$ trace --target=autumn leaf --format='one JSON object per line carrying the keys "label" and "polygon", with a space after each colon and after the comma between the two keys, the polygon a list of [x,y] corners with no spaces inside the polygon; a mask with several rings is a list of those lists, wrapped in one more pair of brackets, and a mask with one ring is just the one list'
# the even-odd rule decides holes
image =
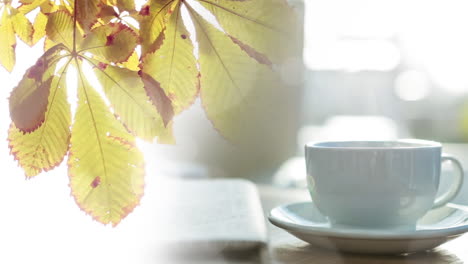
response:
{"label": "autumn leaf", "polygon": [[27,177],[35,176],[43,170],[47,171],[60,164],[68,149],[70,118],[70,110],[66,99],[65,70],[59,71],[59,76],[55,72],[57,64],[63,57],[59,54],[66,48],[61,43],[44,54],[27,72],[19,84],[13,91],[10,98],[10,112],[13,123],[10,128],[8,138],[11,151],[25,171]]}
{"label": "autumn leaf", "polygon": [[109,24],[95,28],[94,28],[84,40],[80,48],[80,51],[86,51],[92,54],[97,58],[110,62],[118,63],[127,61],[135,49],[138,43],[138,37],[134,31],[126,25],[118,23],[109,23]]}
{"label": "autumn leaf", "polygon": [[75,5],[76,12],[76,16],[77,20],[80,24],[85,33],[87,33],[91,30],[92,26],[96,23],[98,19],[97,15],[100,11],[99,5],[101,1],[99,0],[94,0],[90,1],[88,0],[84,1],[82,0],[80,1],[76,1],[76,7]]}
{"label": "autumn leaf", "polygon": [[261,101],[263,93],[272,92],[278,85],[278,81],[268,65],[259,64],[237,43],[225,33],[217,29],[205,20],[191,8],[190,13],[195,25],[200,51],[201,88],[200,95],[205,111],[215,127],[227,138],[235,142],[239,139],[246,121],[252,117],[257,111]]}
{"label": "autumn leaf", "polygon": [[45,119],[49,96],[54,76],[55,67],[60,58],[60,52],[65,48],[63,45],[59,44],[47,52],[28,70],[19,84],[13,91],[10,97],[10,113],[12,120],[17,128],[21,131],[25,133],[33,132],[35,130],[43,123]]}
{"label": "autumn leaf", "polygon": [[162,117],[165,127],[172,120],[174,113],[172,103],[170,99],[165,92],[161,87],[160,83],[155,80],[150,76],[144,72],[140,72],[140,75],[144,84],[144,87],[148,96],[153,104],[158,110]]}
{"label": "autumn leaf", "polygon": [[[144,84],[138,73],[127,69],[109,65],[100,65],[92,64],[98,66],[94,70],[102,86],[107,97],[110,101],[116,114],[126,126],[128,130],[132,132],[139,137],[144,139],[150,141],[164,130],[162,117],[151,103],[150,98],[144,88]],[[169,106],[170,110],[173,108]]]}
{"label": "autumn leaf", "polygon": [[24,14],[20,12],[11,6],[11,5],[8,1],[4,3],[0,3],[0,63],[7,71],[11,72],[15,64],[16,56],[15,58],[16,39],[16,35],[23,41],[28,45],[32,45],[32,41],[33,29],[31,22],[26,18]]}
{"label": "autumn leaf", "polygon": [[130,12],[135,11],[136,6],[135,5],[135,1],[133,0],[113,0],[115,6],[122,12],[122,11],[126,11]]}
{"label": "autumn leaf", "polygon": [[8,138],[11,152],[24,170],[27,177],[33,177],[43,171],[47,171],[52,169],[60,164],[68,151],[70,132],[71,118],[70,107],[67,101],[66,88],[66,72],[62,69],[59,76],[54,74],[50,79],[50,91],[47,100],[47,110],[45,113],[44,122],[34,131],[26,134],[16,127],[13,122],[10,128]]}
{"label": "autumn leaf", "polygon": [[60,10],[49,15],[48,20],[46,26],[46,34],[49,40],[50,40],[54,43],[61,43],[66,46],[69,50],[73,50],[73,38],[69,37],[73,35],[74,29],[74,24],[72,16],[66,11]]}
{"label": "autumn leaf", "polygon": [[99,12],[97,15],[97,17],[105,23],[105,24],[111,22],[112,19],[119,17],[119,15],[114,8],[114,6],[103,3],[101,3],[98,8],[99,8]]}
{"label": "autumn leaf", "polygon": [[[169,121],[163,118],[158,111],[158,106],[153,105],[138,71],[122,67],[135,52],[137,42],[135,33],[125,25],[112,23],[94,28],[84,38],[80,36],[72,17],[67,11],[60,10],[49,15],[45,29],[49,43],[60,43],[49,49],[25,75],[10,97],[10,112],[13,123],[9,132],[9,138],[11,151],[25,171],[27,177],[32,177],[59,164],[69,150],[68,163],[72,193],[79,206],[97,220],[105,224],[110,223],[116,225],[138,204],[143,192],[143,159],[135,144],[134,134],[149,141],[160,135],[163,140],[168,140],[171,127],[165,127]],[[71,69],[69,65],[74,65],[79,74],[78,108],[72,125],[70,119],[70,110],[66,97],[66,73]],[[106,97],[112,105],[108,106],[90,83],[83,71],[84,63],[92,66]],[[158,96],[164,96],[164,111],[173,111],[170,102],[162,91]],[[63,69],[55,70],[59,61],[64,61]],[[70,133],[69,128],[71,124],[73,128]]]}
{"label": "autumn leaf", "polygon": [[143,194],[144,180],[143,157],[136,147],[134,139],[111,113],[101,98],[87,81],[79,62],[77,62],[79,79],[78,98],[78,106],[72,130],[70,153],[68,162],[70,179],[70,185],[72,189],[72,193],[77,203],[82,209],[100,222],[106,224],[111,223],[115,226],[138,205]]}
{"label": "autumn leaf", "polygon": [[[101,223],[116,225],[138,205],[144,192],[144,165],[142,153],[136,147],[135,136],[151,142],[156,139],[159,143],[174,143],[173,130],[173,117],[189,107],[199,95],[208,118],[219,132],[230,141],[237,142],[247,127],[255,126],[257,115],[270,107],[276,107],[264,95],[282,90],[275,68],[291,55],[291,43],[295,43],[294,15],[284,0],[149,0],[139,9],[133,0],[102,0],[90,1],[68,0],[20,0],[21,6],[14,11],[8,1],[2,7],[0,25],[0,63],[9,70],[14,67],[16,36],[31,45],[36,43],[45,36],[45,53],[25,74],[10,96],[10,114],[12,121],[8,135],[11,152],[29,178],[58,166],[68,153],[68,171],[72,196],[80,208]],[[78,105],[73,118],[67,98],[67,77],[70,71],[77,71]],[[38,9],[34,24],[34,30],[24,15]],[[206,19],[205,11],[211,12],[215,19]],[[135,19],[136,24],[126,19]]]}
{"label": "autumn leaf", "polygon": [[137,17],[139,21],[142,41],[141,43],[142,51],[142,55],[145,55],[154,51],[158,48],[163,37],[164,36],[160,34],[163,32],[168,18],[173,11],[172,6],[178,1],[170,0],[163,0],[159,1],[149,1],[150,4],[145,5],[140,11]]}
{"label": "autumn leaf", "polygon": [[198,94],[199,86],[198,71],[194,54],[194,48],[190,38],[191,35],[184,26],[181,13],[179,6],[176,7],[167,24],[164,31],[160,33],[166,35],[160,48],[144,57],[142,65],[142,70],[159,82],[162,88],[169,96],[173,102],[176,113],[179,113],[192,104]]}
{"label": "autumn leaf", "polygon": [[236,39],[240,40],[260,53],[267,56],[276,63],[280,63],[290,55],[295,50],[291,48],[289,43],[296,43],[298,35],[296,24],[297,22],[292,10],[287,4],[286,0],[266,0],[244,1],[222,0],[196,0],[214,15],[226,33]]}
{"label": "autumn leaf", "polygon": [[55,11],[59,7],[56,5],[54,0],[20,0],[21,6],[17,9],[21,12],[26,14],[38,8],[40,8],[42,13],[46,14]]}

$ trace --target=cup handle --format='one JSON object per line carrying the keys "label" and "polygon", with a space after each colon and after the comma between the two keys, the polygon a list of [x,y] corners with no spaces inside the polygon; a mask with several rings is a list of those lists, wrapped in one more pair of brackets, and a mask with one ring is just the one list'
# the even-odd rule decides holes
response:
{"label": "cup handle", "polygon": [[463,184],[464,178],[464,173],[463,168],[460,162],[455,158],[449,155],[443,154],[441,160],[442,163],[446,161],[451,161],[457,171],[455,174],[455,178],[454,181],[447,192],[446,192],[437,198],[436,199],[433,208],[438,208],[443,206],[454,198],[459,192]]}

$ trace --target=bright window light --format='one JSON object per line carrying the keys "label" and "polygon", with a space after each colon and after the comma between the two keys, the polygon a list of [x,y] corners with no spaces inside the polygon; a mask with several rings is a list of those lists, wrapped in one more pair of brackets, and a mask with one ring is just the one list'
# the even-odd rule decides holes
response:
{"label": "bright window light", "polygon": [[397,96],[401,99],[405,101],[418,101],[423,99],[429,95],[430,89],[430,82],[426,74],[423,72],[415,70],[409,70],[400,74],[397,78],[395,82],[395,91]]}

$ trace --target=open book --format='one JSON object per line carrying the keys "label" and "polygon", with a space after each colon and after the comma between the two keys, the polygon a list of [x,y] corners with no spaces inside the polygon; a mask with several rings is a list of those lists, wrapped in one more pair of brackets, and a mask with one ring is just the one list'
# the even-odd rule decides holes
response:
{"label": "open book", "polygon": [[237,179],[221,179],[219,180],[180,180],[171,182],[165,186],[165,190],[161,200],[165,206],[159,211],[163,213],[158,224],[160,228],[160,244],[176,251],[203,251],[218,252],[248,250],[256,248],[266,243],[267,239],[267,234],[264,217],[258,193],[255,185],[249,181]]}

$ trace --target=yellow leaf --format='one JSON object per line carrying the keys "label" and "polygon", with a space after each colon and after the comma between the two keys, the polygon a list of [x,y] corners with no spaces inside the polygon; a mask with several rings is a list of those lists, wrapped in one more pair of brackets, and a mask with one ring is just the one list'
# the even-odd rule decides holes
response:
{"label": "yellow leaf", "polygon": [[73,11],[72,10],[70,6],[62,1],[61,0],[61,5],[57,5],[55,2],[55,0],[48,0],[50,1],[45,1],[40,5],[40,9],[42,13],[47,14],[61,10],[69,12]]}
{"label": "yellow leaf", "polygon": [[17,10],[25,14],[26,14],[37,8],[43,4],[44,2],[48,2],[50,0],[21,0],[22,5]]}
{"label": "yellow leaf", "polygon": [[244,1],[220,0],[197,0],[213,14],[227,33],[235,38],[252,47],[259,52],[269,57],[274,63],[280,63],[290,55],[296,51],[293,45],[297,45],[297,37],[296,16],[285,0],[266,0]]}
{"label": "yellow leaf", "polygon": [[143,194],[144,182],[143,157],[136,147],[134,139],[115,118],[98,94],[89,84],[78,66],[79,72],[78,106],[72,131],[70,152],[68,164],[69,166],[70,184],[75,200],[80,207],[98,221],[104,224],[111,223],[115,226],[137,206]]}
{"label": "yellow leaf", "polygon": [[158,44],[161,40],[157,38],[159,38],[165,27],[166,21],[172,11],[172,4],[175,3],[175,0],[160,0],[156,1],[151,1],[149,5],[144,6],[141,10],[139,14],[138,19],[140,23],[140,30],[142,53],[144,55],[153,51],[157,48]]}
{"label": "yellow leaf", "polygon": [[39,12],[36,17],[33,25],[34,29],[34,31],[32,39],[32,43],[33,45],[35,44],[41,39],[45,36],[46,32],[46,27],[48,19],[48,17],[41,12]]}
{"label": "yellow leaf", "polygon": [[185,27],[183,23],[180,8],[177,7],[174,11],[167,24],[164,32],[165,39],[160,48],[154,52],[146,55],[143,61],[143,71],[151,76],[160,83],[162,88],[171,99],[174,107],[175,113],[179,113],[193,103],[198,94],[199,88],[198,70],[196,65],[196,61],[193,52],[194,48],[190,39],[190,34]]}
{"label": "yellow leaf", "polygon": [[23,78],[11,94],[9,101],[10,105],[10,114],[13,122],[20,131],[28,133],[37,129],[45,119],[49,96],[56,64],[60,58],[60,51],[64,49],[64,45],[58,45],[47,51],[41,58],[39,58],[35,65],[28,69]]}
{"label": "yellow leaf", "polygon": [[8,139],[11,152],[20,165],[24,170],[27,177],[31,177],[35,176],[41,172],[50,170],[60,164],[68,150],[70,134],[71,116],[70,107],[67,101],[66,88],[66,78],[65,69],[60,71],[60,76],[52,76],[50,96],[48,98],[48,107],[45,116],[45,120],[39,128],[33,132],[25,134],[12,124],[9,131]]}
{"label": "yellow leaf", "polygon": [[170,98],[166,95],[164,91],[161,87],[160,83],[155,80],[150,76],[144,72],[140,72],[141,78],[144,84],[144,87],[148,96],[153,104],[158,110],[160,114],[165,126],[173,119],[174,112]]}
{"label": "yellow leaf", "polygon": [[49,39],[56,43],[62,43],[71,50],[73,49],[73,20],[71,15],[65,11],[61,10],[50,14],[48,20],[46,27],[46,32],[48,39]]}
{"label": "yellow leaf", "polygon": [[138,71],[140,70],[139,65],[140,67],[140,63],[138,55],[136,52],[133,52],[131,56],[128,59],[128,60],[120,64],[124,67],[132,71]]}
{"label": "yellow leaf", "polygon": [[215,127],[221,134],[232,141],[237,142],[242,138],[245,127],[256,126],[249,123],[257,113],[265,113],[259,110],[260,107],[264,107],[262,100],[265,93],[274,93],[278,83],[268,65],[260,64],[248,55],[225,34],[206,21],[192,9],[190,9],[197,33],[200,52],[201,87],[200,94],[205,111]]}
{"label": "yellow leaf", "polygon": [[79,52],[85,51],[97,56],[102,60],[117,63],[127,61],[134,51],[138,42],[138,36],[133,30],[124,24],[116,23],[110,23],[93,29],[84,40]]}
{"label": "yellow leaf", "polygon": [[11,17],[14,29],[19,38],[24,42],[29,45],[32,45],[33,29],[33,27],[30,21],[26,18],[24,14],[14,11]]}
{"label": "yellow leaf", "polygon": [[129,130],[139,137],[149,141],[156,137],[164,127],[161,117],[154,106],[150,103],[150,99],[145,91],[143,82],[137,72],[136,72],[110,65],[103,65],[95,65],[95,72],[103,88],[106,95],[113,107],[116,114]]}
{"label": "yellow leaf", "polygon": [[7,12],[7,8],[4,8],[3,14],[0,21],[0,63],[6,70],[10,72],[13,70],[15,63],[15,54],[16,40],[13,26],[12,22],[9,18],[9,16]]}

